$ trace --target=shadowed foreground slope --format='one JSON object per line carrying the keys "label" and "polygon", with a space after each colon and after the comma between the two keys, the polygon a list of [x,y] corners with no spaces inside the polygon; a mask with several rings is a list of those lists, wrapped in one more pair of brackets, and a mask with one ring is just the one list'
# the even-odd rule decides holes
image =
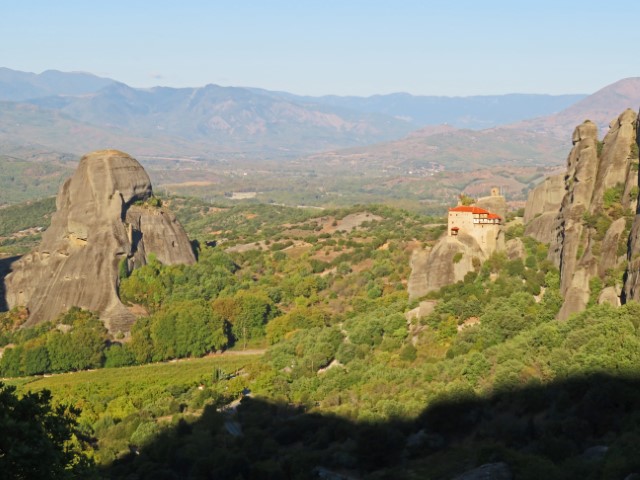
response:
{"label": "shadowed foreground slope", "polygon": [[595,375],[570,379],[544,386],[534,384],[519,390],[500,391],[487,398],[478,398],[470,391],[460,391],[442,398],[413,420],[396,419],[384,423],[362,424],[335,416],[309,412],[288,405],[270,403],[257,399],[245,398],[234,416],[217,412],[210,406],[194,424],[181,421],[143,447],[100,471],[104,478],[155,479],[250,479],[367,478],[385,479],[410,478],[449,479],[483,464],[505,462],[514,479],[622,479],[640,471],[640,379]]}

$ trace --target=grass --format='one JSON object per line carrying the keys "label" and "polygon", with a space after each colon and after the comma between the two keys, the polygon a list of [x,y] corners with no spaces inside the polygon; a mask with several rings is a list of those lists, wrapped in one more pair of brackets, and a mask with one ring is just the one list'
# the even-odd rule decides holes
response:
{"label": "grass", "polygon": [[18,394],[46,389],[51,391],[54,405],[61,404],[69,405],[80,409],[79,428],[94,441],[86,453],[100,465],[106,465],[128,454],[132,445],[140,445],[142,431],[150,431],[154,435],[145,437],[144,441],[150,440],[161,431],[172,428],[180,421],[195,422],[202,414],[206,406],[218,407],[240,397],[244,389],[249,386],[251,374],[259,368],[260,354],[226,354],[199,358],[129,367],[95,370],[45,376],[38,376],[1,380],[16,387]]}
{"label": "grass", "polygon": [[18,393],[23,394],[29,391],[51,390],[55,400],[67,403],[77,403],[83,400],[95,401],[99,398],[107,402],[111,399],[124,394],[143,394],[146,389],[189,387],[200,384],[211,384],[214,369],[220,369],[227,373],[233,373],[255,362],[261,355],[218,355],[199,358],[138,366],[75,372],[63,374],[5,379],[1,380],[7,384],[16,386]]}

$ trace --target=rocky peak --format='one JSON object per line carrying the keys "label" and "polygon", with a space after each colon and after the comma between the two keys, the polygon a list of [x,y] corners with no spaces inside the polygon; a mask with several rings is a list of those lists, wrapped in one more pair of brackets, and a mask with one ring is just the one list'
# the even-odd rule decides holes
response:
{"label": "rocky peak", "polygon": [[[636,130],[637,114],[629,108],[609,124],[609,130],[601,143],[598,139],[598,127],[589,119],[575,129],[572,136],[573,147],[568,157],[566,175],[548,179],[530,193],[525,213],[526,233],[541,241],[550,242],[549,257],[561,269],[561,292],[565,300],[558,319],[566,319],[570,314],[583,310],[591,300],[620,304],[623,284],[623,273],[626,264],[629,229],[637,205],[638,185],[638,155]],[[591,291],[608,284],[608,291]]]}
{"label": "rocky peak", "polygon": [[189,240],[183,229],[171,213],[154,202],[151,182],[143,167],[128,154],[115,150],[102,150],[83,156],[74,175],[63,184],[56,200],[57,211],[52,218],[51,226],[43,235],[41,245],[12,265],[12,272],[5,279],[6,301],[9,307],[24,305],[29,311],[28,325],[51,320],[71,307],[76,306],[98,312],[111,331],[128,330],[134,318],[120,301],[117,294],[119,263],[126,262],[129,270],[146,264],[150,253],[154,253],[161,262],[169,264],[196,262]]}

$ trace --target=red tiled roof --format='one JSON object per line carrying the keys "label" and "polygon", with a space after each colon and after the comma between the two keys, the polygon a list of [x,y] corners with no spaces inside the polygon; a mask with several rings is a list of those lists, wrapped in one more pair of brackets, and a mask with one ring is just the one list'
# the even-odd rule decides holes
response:
{"label": "red tiled roof", "polygon": [[488,213],[490,214],[486,217],[489,219],[497,219],[501,220],[502,218],[498,215],[494,213]]}
{"label": "red tiled roof", "polygon": [[450,208],[449,211],[458,212],[463,212],[477,214],[490,214],[490,212],[484,209],[478,207],[472,206],[458,206],[456,207]]}
{"label": "red tiled roof", "polygon": [[459,227],[452,227],[452,229],[450,230],[457,231],[459,230]]}

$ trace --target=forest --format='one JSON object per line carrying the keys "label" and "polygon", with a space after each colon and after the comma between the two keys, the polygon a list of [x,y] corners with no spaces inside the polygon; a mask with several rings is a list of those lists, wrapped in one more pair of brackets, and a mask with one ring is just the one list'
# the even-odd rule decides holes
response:
{"label": "forest", "polygon": [[[515,211],[509,218],[508,237],[522,240],[524,257],[496,253],[460,282],[410,302],[406,293],[411,253],[416,248],[430,245],[444,232],[443,220],[386,206],[372,205],[317,211],[246,202],[233,206],[177,197],[166,199],[196,243],[198,262],[190,266],[166,266],[153,259],[145,267],[121,274],[120,297],[145,312],[130,331],[109,335],[95,313],[74,308],[50,324],[18,329],[26,315],[19,309],[0,314],[2,395],[12,398],[16,408],[31,395],[41,395],[34,403],[64,424],[56,444],[71,456],[59,458],[62,476],[90,478],[450,478],[484,464],[505,463],[516,479],[618,479],[640,471],[635,448],[640,438],[638,372],[640,356],[640,305],[632,303],[616,308],[591,302],[586,310],[564,322],[554,320],[561,304],[558,269],[547,259],[547,246],[525,236]],[[418,318],[406,315],[423,301],[431,305],[431,312]],[[20,466],[29,468],[29,460],[17,456]]]}

